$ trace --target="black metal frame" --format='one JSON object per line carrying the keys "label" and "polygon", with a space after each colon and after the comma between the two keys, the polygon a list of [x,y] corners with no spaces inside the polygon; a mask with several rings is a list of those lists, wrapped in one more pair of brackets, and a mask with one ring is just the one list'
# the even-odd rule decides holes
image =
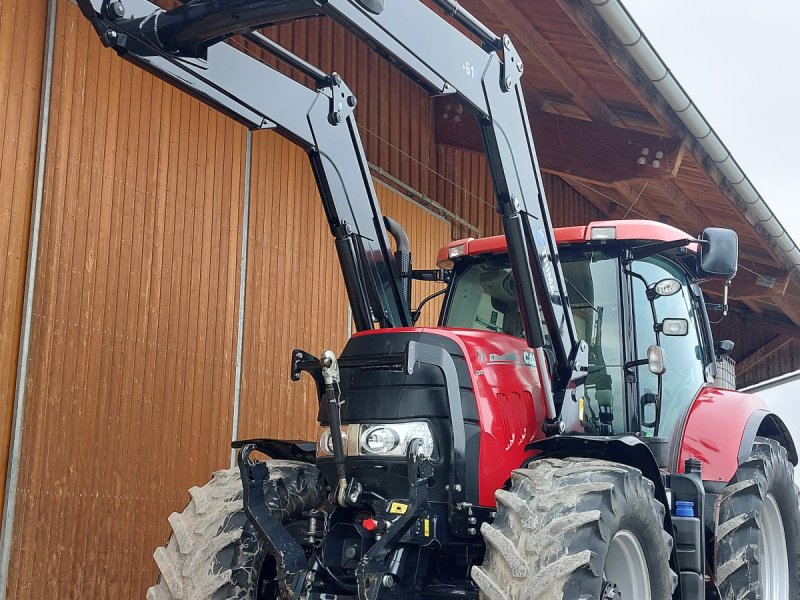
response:
{"label": "black metal frame", "polygon": [[[478,45],[417,0],[396,0],[384,4],[359,0],[197,0],[167,12],[144,0],[125,0],[126,16],[118,16],[120,3],[107,0],[77,0],[85,15],[92,21],[104,42],[125,56],[254,128],[272,127],[308,150],[334,237],[358,330],[372,328],[373,318],[383,326],[410,325],[409,311],[387,238],[353,116],[354,97],[336,74],[330,77],[253,30],[276,22],[318,14],[329,16],[374,45],[432,93],[455,93],[481,124],[516,283],[527,341],[535,349],[551,344],[556,358],[553,370],[553,397],[548,397],[547,417],[555,420],[563,394],[581,377],[586,361],[586,347],[577,337],[569,305],[520,82],[523,64],[508,36],[497,36],[452,0],[433,0],[481,41]],[[320,89],[314,92],[219,40],[238,33],[315,80]],[[546,341],[542,321],[551,337]]]}

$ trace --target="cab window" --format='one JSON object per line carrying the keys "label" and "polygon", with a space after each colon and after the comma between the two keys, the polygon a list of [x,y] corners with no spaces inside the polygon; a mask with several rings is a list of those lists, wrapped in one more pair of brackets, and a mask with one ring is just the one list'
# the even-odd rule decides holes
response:
{"label": "cab window", "polygon": [[[624,382],[621,333],[619,268],[617,258],[596,250],[561,249],[560,257],[578,337],[588,342],[590,364],[586,382],[587,418],[584,424],[589,432],[600,434],[625,432]],[[506,258],[497,257],[475,261],[458,273],[452,287],[443,325],[450,327],[487,330],[525,338],[512,274]]]}
{"label": "cab window", "polygon": [[[638,357],[644,357],[649,346],[657,343],[651,306],[646,293],[646,286],[667,278],[677,279],[683,286],[677,294],[655,298],[654,305],[658,322],[666,318],[686,319],[689,323],[688,335],[682,336],[659,336],[658,344],[664,351],[666,369],[661,382],[661,412],[658,432],[652,427],[644,427],[642,434],[669,437],[678,421],[705,382],[705,365],[698,307],[692,296],[686,274],[676,265],[660,257],[652,257],[633,262],[630,269],[645,280],[632,277],[636,351]],[[659,390],[659,378],[650,372],[646,365],[638,369],[639,398],[642,404],[647,402],[648,394],[656,395]]]}

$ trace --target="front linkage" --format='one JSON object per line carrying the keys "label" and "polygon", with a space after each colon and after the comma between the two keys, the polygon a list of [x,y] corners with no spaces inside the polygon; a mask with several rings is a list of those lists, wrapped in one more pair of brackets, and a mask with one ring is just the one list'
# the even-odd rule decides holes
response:
{"label": "front linkage", "polygon": [[[242,481],[244,510],[265,545],[267,552],[275,561],[280,598],[290,600],[321,600],[329,596],[314,589],[319,586],[316,569],[320,566],[317,560],[309,561],[303,548],[284,526],[273,511],[281,507],[270,507],[266,502],[264,490],[268,484],[269,469],[265,463],[250,460],[251,453],[257,449],[258,443],[248,443],[240,451],[237,459]],[[356,569],[358,600],[380,600],[382,591],[389,591],[395,586],[398,567],[401,563],[399,542],[426,513],[428,502],[428,482],[433,475],[433,468],[429,459],[420,453],[422,440],[416,440],[410,444],[407,457],[408,477],[410,482],[409,501],[404,513],[393,521],[387,522],[385,533],[363,556]]]}

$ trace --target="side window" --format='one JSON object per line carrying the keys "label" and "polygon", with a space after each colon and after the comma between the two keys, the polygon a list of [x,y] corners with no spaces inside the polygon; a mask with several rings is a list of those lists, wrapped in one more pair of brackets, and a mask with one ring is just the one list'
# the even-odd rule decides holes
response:
{"label": "side window", "polygon": [[[659,344],[664,351],[666,368],[662,383],[661,414],[659,431],[655,432],[652,428],[645,428],[643,433],[669,436],[677,420],[705,382],[703,348],[695,304],[692,300],[685,275],[676,266],[657,258],[634,262],[632,270],[643,278],[651,285],[666,277],[676,279],[682,283],[681,291],[671,296],[659,297],[654,300],[657,322],[667,318],[677,318],[689,320],[689,330],[686,336],[660,336]],[[643,358],[649,346],[657,343],[654,328],[654,321],[644,282],[634,277],[633,289],[636,347],[637,357]],[[647,393],[658,394],[658,377],[652,374],[646,365],[638,369],[639,395],[641,401]]]}
{"label": "side window", "polygon": [[524,337],[511,268],[477,263],[465,270],[456,281],[451,296],[450,308],[445,323],[448,327],[453,327],[484,330],[504,333],[518,337]]}

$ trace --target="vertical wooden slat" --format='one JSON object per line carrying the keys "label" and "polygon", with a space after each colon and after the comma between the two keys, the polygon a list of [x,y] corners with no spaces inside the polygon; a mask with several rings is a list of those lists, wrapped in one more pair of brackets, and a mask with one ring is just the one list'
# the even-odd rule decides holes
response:
{"label": "vertical wooden slat", "polygon": [[18,355],[32,199],[34,186],[35,158],[39,118],[42,72],[44,57],[44,36],[46,17],[46,3],[21,0],[0,0],[0,105],[3,109],[0,119],[0,492],[4,496],[5,490]]}

